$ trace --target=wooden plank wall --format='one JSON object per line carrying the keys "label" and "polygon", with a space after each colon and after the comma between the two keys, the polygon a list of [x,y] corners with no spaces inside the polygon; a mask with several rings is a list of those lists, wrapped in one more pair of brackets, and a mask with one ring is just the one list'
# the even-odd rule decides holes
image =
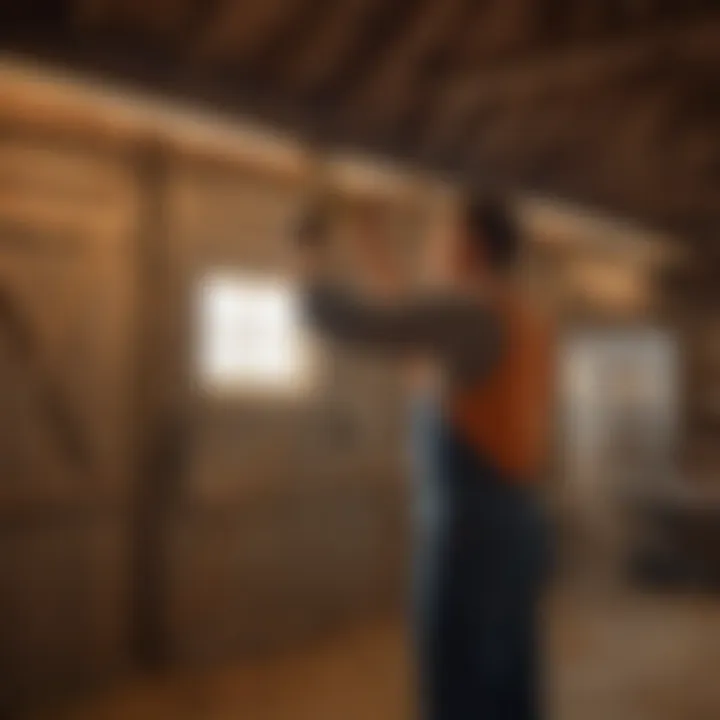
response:
{"label": "wooden plank wall", "polygon": [[[164,569],[167,573],[166,645],[171,656],[187,661],[296,641],[333,624],[400,599],[404,582],[404,488],[400,440],[401,378],[382,364],[336,348],[327,350],[311,396],[296,401],[260,402],[249,397],[223,401],[192,388],[187,414],[192,426],[183,466],[183,477],[168,514]],[[191,358],[193,305],[199,302],[200,283],[205,272],[238,270],[281,277],[288,270],[287,231],[302,199],[303,181],[264,176],[256,171],[186,159],[174,159],[168,177],[169,235],[172,239],[177,298],[186,308],[180,315],[187,321],[176,337],[186,347],[177,356]],[[187,368],[188,385],[193,385],[193,368]],[[350,212],[352,197],[340,201]]]}
{"label": "wooden plank wall", "polygon": [[3,126],[0,132],[0,383],[2,431],[0,435],[0,663],[1,667],[0,704],[43,691],[46,685],[94,676],[125,665],[129,653],[130,591],[130,526],[128,509],[132,494],[135,301],[134,272],[138,209],[136,178],[131,162],[120,154],[26,132],[21,126]]}
{"label": "wooden plank wall", "polygon": [[[211,268],[243,268],[275,274],[286,270],[285,231],[309,177],[281,170],[260,158],[241,160],[235,152],[204,151],[179,132],[126,118],[116,125],[109,111],[93,115],[87,96],[77,97],[77,111],[62,90],[45,81],[41,92],[14,87],[12,102],[0,110],[0,424],[0,573],[1,701],[8,705],[93,680],[146,661],[174,664],[217,659],[294,642],[402,599],[405,583],[405,488],[399,437],[402,393],[399,379],[379,363],[326,349],[327,364],[312,399],[275,406],[215,401],[199,392],[191,370],[199,278]],[[404,199],[389,198],[391,221],[398,232],[417,223],[428,197],[411,189]],[[366,196],[337,174],[340,218]]]}

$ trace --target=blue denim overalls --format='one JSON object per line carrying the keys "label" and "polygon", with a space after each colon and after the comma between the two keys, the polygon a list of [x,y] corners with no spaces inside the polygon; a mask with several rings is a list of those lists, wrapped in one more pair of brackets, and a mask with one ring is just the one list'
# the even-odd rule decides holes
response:
{"label": "blue denim overalls", "polygon": [[479,450],[466,443],[444,417],[439,401],[429,396],[414,398],[411,442],[415,496],[414,614],[416,634],[420,698],[423,720],[537,720],[540,716],[536,648],[539,605],[546,563],[546,537],[533,490],[508,481]]}

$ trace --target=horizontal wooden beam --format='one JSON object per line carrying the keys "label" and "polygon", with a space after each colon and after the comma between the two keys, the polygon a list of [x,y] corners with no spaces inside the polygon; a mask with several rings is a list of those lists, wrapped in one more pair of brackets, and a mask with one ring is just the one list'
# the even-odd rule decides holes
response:
{"label": "horizontal wooden beam", "polygon": [[350,46],[342,55],[341,62],[337,63],[331,76],[321,89],[320,94],[339,111],[342,107],[343,99],[348,97],[364,76],[367,63],[372,61],[379,53],[383,53],[388,46],[393,44],[398,35],[411,19],[416,11],[416,0],[394,0],[390,2],[383,0],[366,0],[370,7],[368,12],[363,14],[362,19],[351,39]]}
{"label": "horizontal wooden beam", "polygon": [[343,57],[352,43],[358,28],[372,10],[372,4],[366,0],[346,0],[333,3],[332,7],[326,8],[323,16],[314,32],[307,35],[297,50],[293,62],[284,71],[284,86],[294,94],[301,95],[310,92],[325,82],[332,76],[335,64]]}
{"label": "horizontal wooden beam", "polygon": [[445,0],[439,3],[434,0],[423,0],[418,6],[416,13],[398,32],[397,36],[382,49],[377,56],[366,60],[363,74],[343,104],[346,117],[355,118],[365,125],[370,124],[374,127],[382,126],[395,114],[404,97],[417,89],[414,84],[422,60],[447,38],[447,33],[455,24],[456,19],[465,7],[466,0]]}
{"label": "horizontal wooden beam", "polygon": [[204,28],[198,28],[198,33],[194,41],[193,57],[206,62],[231,62],[237,65],[250,62],[256,52],[262,47],[275,28],[281,24],[288,13],[292,11],[302,0],[263,0],[256,2],[236,2],[232,0],[219,0],[217,8]]}
{"label": "horizontal wooden beam", "polygon": [[506,104],[563,92],[570,92],[618,77],[622,78],[635,71],[650,67],[659,60],[667,62],[669,58],[682,59],[683,55],[693,56],[695,47],[705,47],[720,37],[720,15],[716,15],[679,25],[675,23],[644,33],[635,33],[620,39],[589,44],[583,47],[551,52],[543,56],[537,54],[491,66],[480,66],[473,71],[461,70],[454,78],[448,77],[444,91],[438,99],[436,113],[427,123],[423,144],[425,151],[431,152],[452,137],[455,129],[465,115],[481,105]]}

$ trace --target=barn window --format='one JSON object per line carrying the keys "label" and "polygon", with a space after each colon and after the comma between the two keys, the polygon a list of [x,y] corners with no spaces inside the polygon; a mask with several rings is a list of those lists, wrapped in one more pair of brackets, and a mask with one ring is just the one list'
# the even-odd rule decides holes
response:
{"label": "barn window", "polygon": [[309,351],[301,323],[299,303],[295,292],[290,286],[279,280],[219,272],[206,274],[200,285],[198,359],[200,382],[204,390],[223,393],[267,393],[294,394],[306,388],[309,372]]}

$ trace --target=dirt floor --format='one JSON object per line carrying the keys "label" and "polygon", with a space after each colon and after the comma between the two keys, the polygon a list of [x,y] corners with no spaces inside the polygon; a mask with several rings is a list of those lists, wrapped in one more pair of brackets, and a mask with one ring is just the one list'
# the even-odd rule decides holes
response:
{"label": "dirt floor", "polygon": [[[720,599],[646,596],[628,592],[556,591],[548,603],[546,628],[549,716],[552,720],[720,720]],[[182,673],[164,677],[131,679],[115,687],[33,715],[34,720],[406,720],[413,717],[404,629],[398,618],[385,618],[351,629],[304,650],[229,667]]]}

